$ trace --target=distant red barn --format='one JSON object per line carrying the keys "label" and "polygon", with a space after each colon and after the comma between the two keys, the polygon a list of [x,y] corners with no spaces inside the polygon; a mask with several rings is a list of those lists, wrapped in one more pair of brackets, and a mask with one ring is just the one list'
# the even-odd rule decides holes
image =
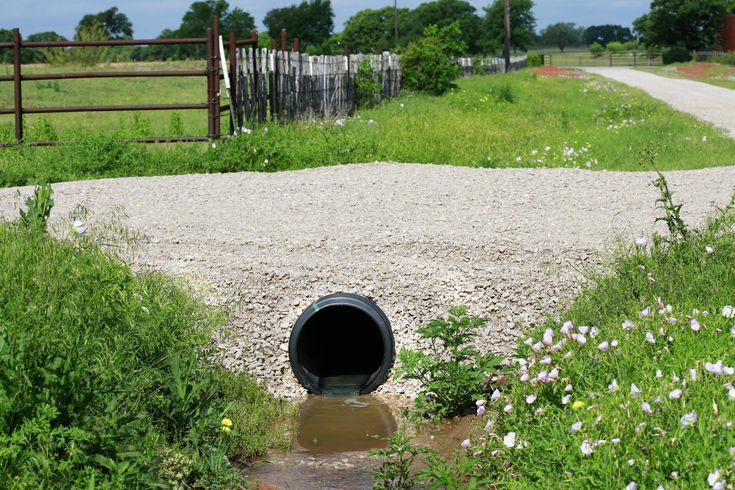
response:
{"label": "distant red barn", "polygon": [[735,51],[735,15],[729,15],[724,18],[724,35],[723,37],[725,49],[728,51]]}

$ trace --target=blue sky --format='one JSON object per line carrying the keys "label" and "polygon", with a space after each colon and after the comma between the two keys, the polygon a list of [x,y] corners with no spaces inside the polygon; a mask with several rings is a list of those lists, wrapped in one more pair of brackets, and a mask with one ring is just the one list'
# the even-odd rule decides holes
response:
{"label": "blue sky", "polygon": [[[52,30],[68,37],[73,36],[74,28],[84,14],[100,12],[114,5],[132,20],[135,38],[149,38],[157,36],[164,28],[176,28],[193,0],[0,0],[0,27],[5,28],[19,27],[24,36],[37,32]],[[556,22],[572,22],[584,26],[610,23],[630,26],[633,20],[648,10],[651,0],[609,0],[601,2],[590,0],[535,0],[534,12],[539,29]],[[378,8],[391,4],[392,0],[332,0],[336,30],[341,30],[344,21],[357,11],[367,8]],[[296,0],[229,0],[230,8],[239,7],[251,13],[260,27],[264,16],[269,9],[295,4]],[[417,7],[423,0],[398,0],[399,7]],[[481,12],[481,8],[489,4],[492,0],[468,0]]]}

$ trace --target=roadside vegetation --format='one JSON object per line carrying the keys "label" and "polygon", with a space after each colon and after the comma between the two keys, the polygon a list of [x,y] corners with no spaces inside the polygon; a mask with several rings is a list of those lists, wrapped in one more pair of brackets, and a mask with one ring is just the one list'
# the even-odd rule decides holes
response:
{"label": "roadside vegetation", "polygon": [[46,222],[53,205],[51,188],[43,185],[27,202],[17,222],[0,222],[0,358],[0,488],[134,488],[143,487],[188,488],[232,488],[244,482],[236,465],[264,452],[268,447],[289,445],[284,433],[292,410],[287,403],[273,399],[249,376],[229,372],[217,366],[211,344],[212,329],[222,327],[223,314],[208,309],[184,284],[155,273],[133,274],[126,264],[97,245],[96,231],[77,218],[53,236],[46,231]]}
{"label": "roadside vegetation", "polygon": [[671,78],[688,79],[730,89],[735,89],[735,60],[735,56],[731,56],[730,64],[726,64],[724,58],[722,63],[712,62],[693,62],[673,64],[663,67],[640,68],[638,69]]}
{"label": "roadside vegetation", "polygon": [[[84,127],[57,126],[51,118],[34,119],[27,137],[45,139],[56,133],[71,143],[56,147],[21,147],[0,149],[0,186],[12,186],[92,178],[213,172],[272,171],[361,162],[384,161],[431,163],[483,167],[564,167],[615,170],[639,170],[631,155],[644,147],[650,138],[660,143],[660,167],[665,170],[698,168],[735,164],[735,142],[710,125],[678,112],[638,90],[594,76],[548,77],[526,70],[510,74],[475,77],[457,81],[457,87],[440,97],[412,93],[370,109],[361,110],[351,118],[280,125],[276,123],[250,128],[245,134],[211,144],[154,145],[148,146],[122,141],[121,137],[150,135],[156,127],[167,126],[148,114],[133,114],[124,119],[107,115],[120,125],[121,130],[90,130]],[[10,122],[0,126],[3,139],[12,138]],[[182,121],[173,124],[189,135],[195,128]]]}
{"label": "roadside vegetation", "polygon": [[[391,488],[392,482],[427,482],[431,487],[478,488],[494,485],[510,488],[729,488],[735,478],[735,359],[732,354],[735,341],[735,272],[731,265],[735,257],[735,195],[727,207],[716,210],[709,221],[698,229],[689,228],[680,217],[681,207],[670,194],[662,174],[653,184],[660,190],[661,219],[669,232],[636,238],[633,243],[622,243],[607,272],[597,277],[559,318],[550,320],[528,332],[518,344],[515,357],[507,367],[503,386],[466,407],[476,412],[477,426],[452,456],[443,459],[425,449],[414,447],[401,432],[390,439],[388,448],[375,452],[386,463],[374,473],[377,488]],[[420,453],[429,453],[419,472],[407,470]],[[650,148],[644,157],[649,162],[656,157]]]}

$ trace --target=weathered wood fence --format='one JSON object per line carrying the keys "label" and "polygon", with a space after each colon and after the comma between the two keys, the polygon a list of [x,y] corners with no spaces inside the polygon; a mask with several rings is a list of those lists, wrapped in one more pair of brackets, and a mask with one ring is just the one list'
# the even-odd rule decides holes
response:
{"label": "weathered wood fence", "polygon": [[[505,73],[505,60],[502,58],[494,57],[472,58],[465,57],[458,60],[462,77],[469,77],[474,75],[478,75],[494,73]],[[526,67],[527,56],[519,56],[511,57],[510,71],[515,71]]]}
{"label": "weathered wood fence", "polygon": [[[237,84],[235,100],[235,108],[240,126],[244,127],[270,119],[284,121],[322,117],[331,118],[349,116],[358,106],[357,76],[360,65],[367,60],[370,64],[376,89],[375,98],[381,100],[398,96],[401,90],[401,64],[399,56],[386,52],[381,55],[347,54],[339,56],[311,56],[290,50],[244,48],[237,51]],[[462,76],[467,77],[476,74],[501,73],[505,71],[504,59],[488,57],[484,58],[461,58],[457,59]],[[526,66],[526,55],[511,58],[511,70],[518,70]]]}
{"label": "weathered wood fence", "polygon": [[263,122],[269,118],[283,121],[321,117],[341,117],[349,115],[355,110],[357,103],[355,86],[358,69],[365,60],[369,60],[373,74],[373,79],[380,88],[376,96],[382,99],[397,96],[400,91],[401,69],[399,56],[386,53],[382,55],[347,54],[342,56],[311,56],[294,51],[283,51],[268,49],[238,49],[236,110],[240,121],[244,123]]}

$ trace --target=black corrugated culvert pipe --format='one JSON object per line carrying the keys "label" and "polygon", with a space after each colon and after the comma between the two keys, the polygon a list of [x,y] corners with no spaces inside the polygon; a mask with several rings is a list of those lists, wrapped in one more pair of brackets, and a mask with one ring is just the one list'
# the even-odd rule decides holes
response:
{"label": "black corrugated culvert pipe", "polygon": [[394,340],[389,320],[380,308],[370,299],[350,293],[336,293],[318,299],[303,312],[296,322],[292,330],[289,343],[289,354],[292,370],[297,379],[310,393],[322,395],[353,394],[365,394],[374,390],[386,380],[395,358]]}

